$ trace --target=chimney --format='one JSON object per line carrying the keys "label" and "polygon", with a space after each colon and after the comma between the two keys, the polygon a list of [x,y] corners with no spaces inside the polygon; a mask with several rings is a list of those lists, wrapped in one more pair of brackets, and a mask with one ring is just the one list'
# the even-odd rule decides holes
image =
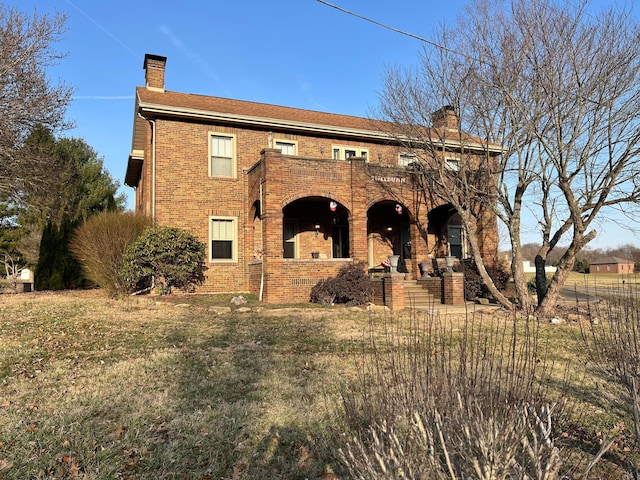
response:
{"label": "chimney", "polygon": [[150,54],[146,54],[144,60],[143,68],[145,71],[145,80],[147,89],[157,91],[164,92],[165,69],[167,57]]}
{"label": "chimney", "polygon": [[458,130],[458,117],[453,106],[447,105],[436,111],[432,113],[432,122],[434,128],[443,128],[449,130]]}

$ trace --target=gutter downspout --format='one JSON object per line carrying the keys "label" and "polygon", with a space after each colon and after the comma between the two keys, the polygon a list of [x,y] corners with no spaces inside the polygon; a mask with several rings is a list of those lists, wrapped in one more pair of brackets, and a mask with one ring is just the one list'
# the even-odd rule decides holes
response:
{"label": "gutter downspout", "polygon": [[156,202],[156,129],[155,120],[145,117],[140,113],[138,111],[137,115],[144,120],[148,121],[150,123],[152,131],[151,142],[151,159],[152,163],[151,182],[151,214],[153,223],[155,226]]}
{"label": "gutter downspout", "polygon": [[152,131],[151,145],[152,153],[152,221],[155,226],[156,220],[156,127],[155,120],[151,119],[147,119],[151,125]]}

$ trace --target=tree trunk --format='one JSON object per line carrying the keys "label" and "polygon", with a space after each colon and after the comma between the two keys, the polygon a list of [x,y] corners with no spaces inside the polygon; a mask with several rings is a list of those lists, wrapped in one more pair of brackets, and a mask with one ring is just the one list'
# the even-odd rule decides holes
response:
{"label": "tree trunk", "polygon": [[510,238],[512,250],[512,264],[511,269],[519,308],[528,314],[531,308],[531,302],[526,279],[524,273],[523,261],[519,238],[517,234],[519,226],[519,222],[513,222],[514,231],[515,233],[510,233]]}
{"label": "tree trunk", "polygon": [[535,277],[536,291],[538,298],[537,306],[540,306],[546,296],[548,291],[546,275],[546,258],[539,254],[535,258],[535,270],[536,268]]}

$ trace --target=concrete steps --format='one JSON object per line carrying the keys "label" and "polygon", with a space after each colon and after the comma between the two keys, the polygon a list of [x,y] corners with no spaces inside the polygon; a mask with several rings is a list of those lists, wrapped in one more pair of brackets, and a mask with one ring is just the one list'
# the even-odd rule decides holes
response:
{"label": "concrete steps", "polygon": [[405,308],[417,308],[424,309],[431,308],[436,304],[441,304],[440,299],[437,299],[425,289],[415,280],[404,280],[405,304]]}

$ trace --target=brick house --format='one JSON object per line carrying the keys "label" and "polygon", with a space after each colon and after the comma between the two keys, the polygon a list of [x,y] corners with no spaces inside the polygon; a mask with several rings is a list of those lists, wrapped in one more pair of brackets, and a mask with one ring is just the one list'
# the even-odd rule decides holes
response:
{"label": "brick house", "polygon": [[635,265],[633,261],[624,259],[617,257],[604,257],[591,262],[590,261],[589,272],[592,274],[602,273],[611,274],[633,274]]}
{"label": "brick house", "polygon": [[[399,255],[401,267],[408,277],[420,277],[419,263],[451,254],[461,258],[468,254],[464,232],[455,211],[448,204],[415,195],[410,153],[393,143],[380,122],[362,118],[165,90],[164,81],[166,57],[146,54],[144,64],[146,85],[137,87],[132,147],[124,183],[135,189],[135,212],[151,215],[156,223],[188,229],[206,244],[207,279],[200,292],[253,292],[266,302],[308,302],[310,289],[321,279],[335,275],[344,263],[365,260],[373,271],[390,255]],[[481,248],[490,264],[497,257],[497,230],[495,217],[486,212],[482,221]],[[449,107],[434,113],[434,128],[456,128],[457,118]],[[450,142],[443,146],[443,161],[456,162],[457,144]]]}

